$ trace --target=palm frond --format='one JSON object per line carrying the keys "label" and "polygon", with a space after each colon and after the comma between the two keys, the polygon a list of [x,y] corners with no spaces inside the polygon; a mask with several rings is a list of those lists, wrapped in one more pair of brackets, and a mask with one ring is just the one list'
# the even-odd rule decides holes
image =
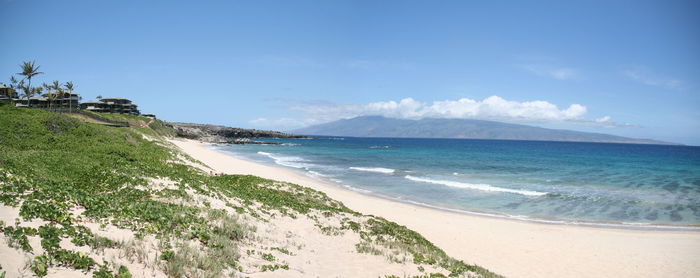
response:
{"label": "palm frond", "polygon": [[30,78],[34,76],[39,74],[43,74],[43,72],[39,72],[38,69],[39,71],[40,66],[36,65],[34,60],[30,62],[26,61],[20,65],[21,70],[22,68],[22,73],[17,73],[26,77],[26,78]]}

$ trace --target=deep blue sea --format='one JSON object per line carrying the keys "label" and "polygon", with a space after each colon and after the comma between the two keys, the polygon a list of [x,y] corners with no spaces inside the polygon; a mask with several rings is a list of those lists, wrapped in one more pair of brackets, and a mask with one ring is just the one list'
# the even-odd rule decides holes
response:
{"label": "deep blue sea", "polygon": [[643,226],[649,225],[694,226],[700,225],[700,147],[622,144],[489,140],[380,138],[325,137],[314,139],[272,139],[283,145],[221,145],[216,148],[249,160],[296,169],[341,187],[396,200],[449,210],[556,223],[566,223]]}

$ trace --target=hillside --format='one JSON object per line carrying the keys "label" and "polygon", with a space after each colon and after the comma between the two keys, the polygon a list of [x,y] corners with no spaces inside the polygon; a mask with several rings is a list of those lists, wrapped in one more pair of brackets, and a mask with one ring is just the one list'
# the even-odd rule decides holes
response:
{"label": "hillside", "polygon": [[395,119],[378,116],[363,116],[350,119],[345,119],[295,130],[293,132],[297,134],[310,135],[339,136],[373,137],[420,138],[453,138],[476,139],[523,140],[556,141],[587,142],[628,143],[647,144],[673,144],[654,140],[629,138],[605,134],[541,128],[525,125],[479,120],[455,119],[437,119],[429,118],[418,120]]}
{"label": "hillside", "polygon": [[[127,121],[131,127],[104,126],[64,115],[32,109],[20,109],[0,104],[0,277],[226,277],[297,277],[314,276],[319,270],[346,277],[368,269],[382,270],[380,277],[499,277],[485,269],[456,260],[415,232],[387,220],[353,211],[322,193],[299,185],[240,175],[209,175],[210,168],[178,151],[166,138],[176,132],[162,122],[136,116],[108,115],[112,120]],[[322,261],[308,260],[310,255],[331,259]]]}
{"label": "hillside", "polygon": [[[177,136],[211,143],[234,143],[241,142],[241,139],[260,138],[301,138],[301,136],[275,131],[236,128],[223,126],[205,124],[183,123],[171,122],[173,123],[168,123],[175,131]],[[246,143],[250,141],[242,141]]]}

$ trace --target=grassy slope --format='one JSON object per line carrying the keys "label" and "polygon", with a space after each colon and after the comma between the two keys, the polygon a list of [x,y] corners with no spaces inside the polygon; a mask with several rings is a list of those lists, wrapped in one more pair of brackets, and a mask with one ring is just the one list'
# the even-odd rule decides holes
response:
{"label": "grassy slope", "polygon": [[[234,215],[215,209],[165,201],[169,199],[187,199],[190,192],[227,200],[238,200],[237,204],[227,203],[240,213],[261,217],[267,212],[274,211],[291,216],[321,212],[325,216],[342,214],[362,216],[319,192],[296,185],[276,182],[252,176],[231,175],[212,177],[182,162],[180,153],[158,141],[146,140],[142,135],[153,137],[173,135],[172,131],[161,122],[135,116],[109,115],[115,120],[130,121],[131,128],[108,127],[82,122],[64,115],[37,110],[0,106],[0,204],[19,207],[22,220],[40,219],[47,222],[36,230],[17,223],[0,223],[0,228],[11,246],[34,254],[27,237],[40,237],[43,251],[31,261],[31,269],[37,276],[45,275],[48,268],[59,266],[78,269],[97,277],[131,277],[126,267],[96,261],[80,253],[61,248],[59,241],[70,240],[74,245],[95,248],[126,248],[121,243],[97,236],[80,224],[82,218],[131,230],[139,237],[154,235],[160,240],[160,260],[156,266],[168,276],[214,277],[242,272],[237,262],[240,256],[236,246],[254,231]],[[452,259],[420,235],[404,227],[378,217],[363,216],[364,222],[344,221],[340,227],[320,227],[359,233],[363,241],[356,246],[358,251],[371,253],[377,251],[377,247],[399,250],[409,255],[414,263],[435,266],[454,276],[470,275],[488,277],[498,276],[482,268]],[[165,178],[175,182],[175,188],[157,190],[147,189],[148,178]],[[182,242],[196,242],[201,248],[195,250]],[[263,271],[286,267],[282,265],[263,266]],[[71,212],[81,211],[80,215]]]}

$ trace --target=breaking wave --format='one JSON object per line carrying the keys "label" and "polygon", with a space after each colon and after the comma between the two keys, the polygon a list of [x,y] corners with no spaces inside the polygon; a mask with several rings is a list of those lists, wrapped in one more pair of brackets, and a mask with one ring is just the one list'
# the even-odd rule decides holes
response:
{"label": "breaking wave", "polygon": [[493,192],[500,192],[518,194],[528,196],[543,196],[549,193],[546,192],[542,192],[526,190],[520,190],[514,189],[504,188],[493,186],[486,184],[473,184],[460,182],[440,180],[435,180],[424,178],[417,177],[406,175],[405,178],[412,181],[429,183],[443,185],[457,188],[477,190]]}
{"label": "breaking wave", "polygon": [[359,171],[372,172],[379,173],[388,174],[392,174],[397,170],[387,168],[375,167],[350,167],[348,168],[354,170]]}

